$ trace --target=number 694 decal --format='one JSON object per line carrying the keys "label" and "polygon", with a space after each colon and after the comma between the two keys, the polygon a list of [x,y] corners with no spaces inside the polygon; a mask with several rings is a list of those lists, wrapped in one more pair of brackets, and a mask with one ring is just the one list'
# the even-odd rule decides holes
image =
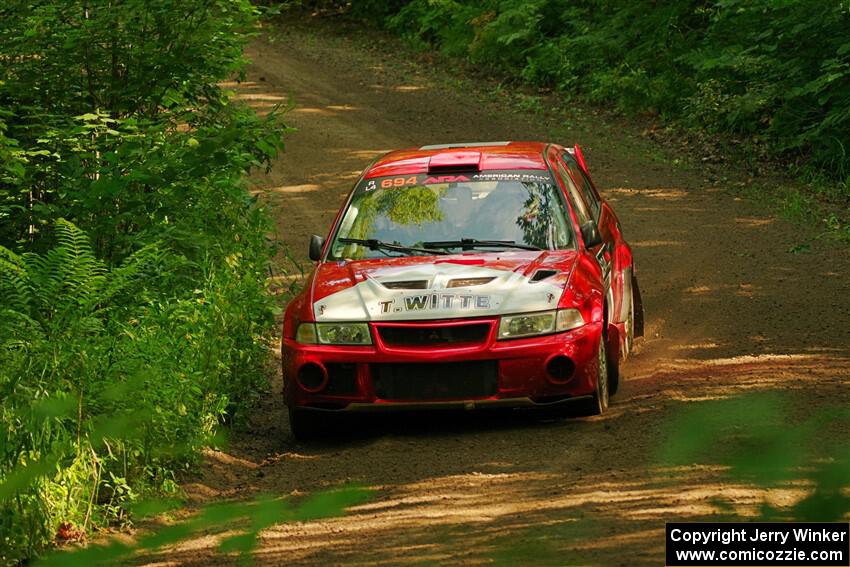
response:
{"label": "number 694 decal", "polygon": [[382,180],[380,184],[381,188],[403,187],[410,185],[417,185],[417,176],[410,176],[408,177],[403,177],[387,178]]}

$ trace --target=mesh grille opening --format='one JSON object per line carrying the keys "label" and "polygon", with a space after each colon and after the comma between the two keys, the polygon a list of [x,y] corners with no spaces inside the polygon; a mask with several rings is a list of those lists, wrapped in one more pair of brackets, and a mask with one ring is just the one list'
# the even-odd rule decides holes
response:
{"label": "mesh grille opening", "polygon": [[467,343],[477,343],[485,341],[490,331],[490,324],[485,323],[478,324],[443,326],[378,326],[378,332],[383,342],[389,345],[404,346],[420,346]]}
{"label": "mesh grille opening", "polygon": [[380,364],[372,364],[372,377],[376,395],[383,400],[461,400],[485,398],[495,395],[498,387],[498,365],[496,361],[476,361],[472,362],[419,364],[414,363]]}

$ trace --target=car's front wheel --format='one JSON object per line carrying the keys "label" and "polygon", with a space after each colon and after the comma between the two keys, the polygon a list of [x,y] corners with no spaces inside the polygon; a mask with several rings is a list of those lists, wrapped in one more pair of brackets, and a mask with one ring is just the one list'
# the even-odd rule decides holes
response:
{"label": "car's front wheel", "polygon": [[576,417],[583,417],[603,414],[607,410],[609,403],[610,371],[606,348],[606,338],[604,333],[600,338],[598,351],[596,356],[597,374],[597,379],[596,388],[591,399],[584,401],[576,408],[572,414]]}
{"label": "car's front wheel", "polygon": [[327,425],[326,416],[319,412],[291,406],[288,409],[290,430],[293,437],[296,441],[310,441],[322,438],[327,430]]}
{"label": "car's front wheel", "polygon": [[609,380],[610,376],[608,359],[606,349],[606,338],[604,334],[600,339],[600,344],[597,355],[597,385],[593,400],[593,411],[592,415],[598,415],[603,413],[607,410],[609,403]]}
{"label": "car's front wheel", "polygon": [[631,353],[634,342],[634,329],[635,325],[634,304],[634,299],[633,296],[630,300],[630,305],[628,315],[625,324],[625,338],[623,344],[623,360],[627,359]]}

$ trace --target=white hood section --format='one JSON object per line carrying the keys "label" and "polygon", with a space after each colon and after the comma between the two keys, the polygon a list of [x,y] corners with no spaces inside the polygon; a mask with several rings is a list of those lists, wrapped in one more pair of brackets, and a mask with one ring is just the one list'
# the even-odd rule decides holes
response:
{"label": "white hood section", "polygon": [[[313,305],[315,321],[420,320],[488,316],[555,309],[564,288],[543,281],[531,282],[528,277],[513,271],[457,264],[446,263],[380,268],[370,272],[365,281],[321,299]],[[494,278],[487,283],[465,287],[449,287],[449,281],[469,278]],[[420,281],[424,289],[392,289],[383,284]]]}

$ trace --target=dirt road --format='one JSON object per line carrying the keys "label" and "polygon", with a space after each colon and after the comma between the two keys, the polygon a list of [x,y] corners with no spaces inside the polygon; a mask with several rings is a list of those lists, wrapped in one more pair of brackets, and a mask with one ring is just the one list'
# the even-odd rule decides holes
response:
{"label": "dirt road", "polygon": [[[656,458],[670,416],[697,402],[755,390],[783,390],[794,403],[793,419],[825,406],[850,401],[850,283],[847,253],[808,230],[773,217],[765,206],[739,197],[736,180],[713,180],[700,168],[681,166],[660,155],[632,126],[571,109],[557,115],[538,112],[532,99],[523,112],[488,84],[481,86],[430,70],[425,62],[411,62],[402,49],[363,50],[363,41],[319,40],[313,32],[291,31],[255,43],[248,54],[254,61],[238,95],[261,110],[292,95],[297,105],[288,122],[299,130],[288,138],[288,150],[269,175],[259,179],[275,212],[281,239],[304,261],[308,234],[324,233],[355,178],[373,157],[394,148],[449,141],[535,139],[583,143],[596,183],[615,206],[634,249],[647,312],[647,335],[623,370],[625,382],[608,415],[595,419],[541,423],[519,417],[466,415],[418,415],[356,424],[334,444],[301,447],[290,440],[276,379],[274,395],[257,412],[249,431],[238,436],[229,451],[212,453],[201,477],[187,488],[195,502],[265,492],[302,494],[352,481],[376,489],[373,499],[339,519],[278,526],[263,532],[258,558],[262,564],[402,564],[422,562],[477,564],[505,560],[522,551],[541,563],[562,564],[571,559],[594,565],[660,565],[665,520],[705,519],[721,512],[721,500],[739,514],[751,514],[763,497],[784,505],[800,495],[797,489],[762,490],[725,481],[717,469],[701,465],[670,472],[659,469]],[[230,561],[214,554],[214,538],[189,542],[156,559],[183,565]]]}

